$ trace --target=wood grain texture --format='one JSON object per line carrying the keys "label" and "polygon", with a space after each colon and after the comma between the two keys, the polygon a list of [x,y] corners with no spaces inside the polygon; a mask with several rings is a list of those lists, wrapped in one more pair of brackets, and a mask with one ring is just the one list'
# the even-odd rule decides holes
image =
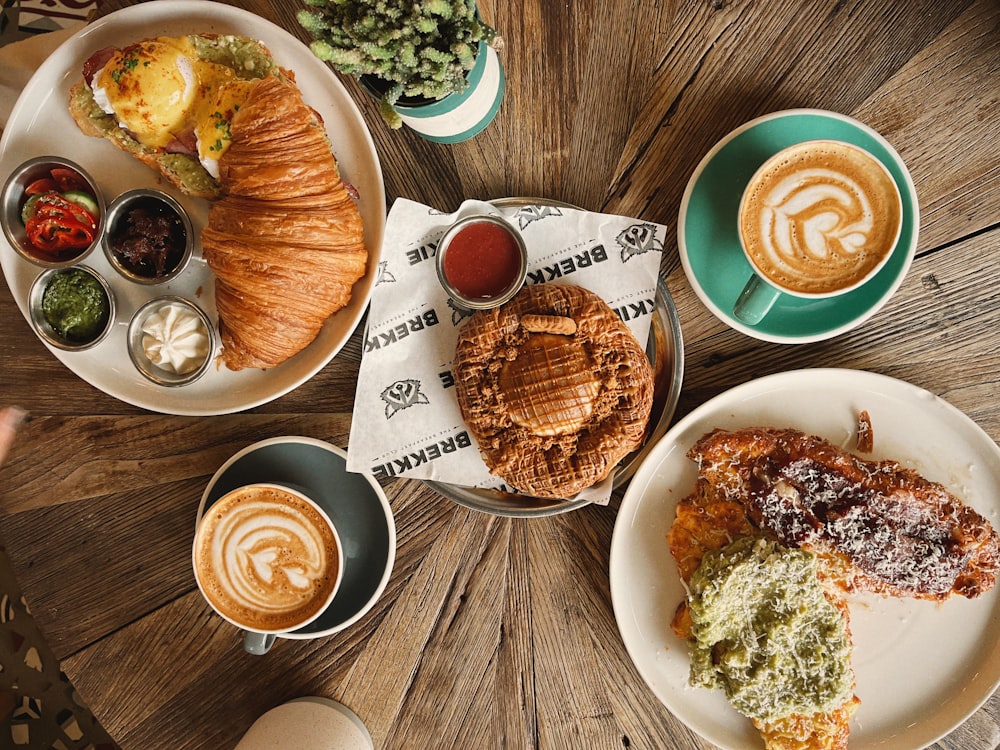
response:
{"label": "wood grain texture", "polygon": [[[945,398],[976,421],[994,441],[1000,439],[1000,6],[993,0],[907,0],[641,1],[630,4],[604,0],[480,0],[481,12],[503,33],[507,93],[496,121],[475,140],[452,146],[429,143],[408,130],[390,131],[356,81],[343,79],[366,118],[382,162],[388,201],[401,196],[451,211],[465,199],[539,195],[667,225],[662,273],[679,313],[685,346],[684,386],[675,419],[727,389],[759,376],[799,368],[832,366],[871,370],[911,382]],[[360,333],[311,381],[273,402],[239,414],[191,419],[151,414],[101,393],[58,363],[29,330],[6,287],[0,289],[0,395],[32,413],[0,475],[0,531],[34,614],[81,695],[124,750],[229,748],[265,710],[300,695],[325,695],[344,702],[364,717],[378,748],[709,749],[648,690],[625,651],[614,618],[607,570],[618,501],[546,519],[502,519],[463,509],[416,481],[385,481],[398,532],[396,562],[387,589],[371,612],[341,634],[313,641],[281,641],[265,659],[244,655],[235,629],[213,616],[196,590],[189,560],[195,512],[206,482],[223,461],[250,442],[278,435],[306,435],[346,447],[362,346]],[[901,154],[914,178],[922,212],[917,257],[897,294],[867,323],[830,341],[795,346],[764,343],[731,330],[702,305],[681,269],[675,236],[680,200],[692,171],[715,142],[748,119],[790,106],[825,108],[852,115],[880,131]],[[1000,742],[1000,699],[996,696],[936,747],[942,750],[993,750]],[[236,0],[305,40],[295,21],[296,1]],[[103,0],[101,15],[134,1]]]}

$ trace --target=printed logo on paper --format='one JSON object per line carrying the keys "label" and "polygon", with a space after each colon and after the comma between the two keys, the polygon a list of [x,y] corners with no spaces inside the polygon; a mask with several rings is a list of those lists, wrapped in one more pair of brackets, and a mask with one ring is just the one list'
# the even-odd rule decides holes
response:
{"label": "printed logo on paper", "polygon": [[393,456],[389,461],[371,466],[371,470],[376,479],[382,479],[405,475],[420,469],[428,464],[441,458],[473,447],[473,443],[468,431],[460,430],[452,434],[444,433],[430,438],[425,444],[406,448],[403,452]]}
{"label": "printed logo on paper", "polygon": [[380,397],[385,403],[385,413],[387,420],[391,418],[400,411],[417,404],[430,404],[429,399],[421,390],[421,382],[412,378],[395,382],[382,391]]}
{"label": "printed logo on paper", "polygon": [[453,299],[449,297],[447,301],[447,304],[451,312],[451,320],[453,325],[457,327],[465,320],[473,315],[473,311],[462,307],[456,304]]}
{"label": "printed logo on paper", "polygon": [[398,344],[413,335],[420,335],[428,329],[438,325],[439,321],[436,310],[432,309],[421,312],[417,312],[393,325],[385,327],[376,332],[369,332],[366,338],[364,348],[365,353],[380,350]]}
{"label": "printed logo on paper", "polygon": [[622,251],[622,261],[627,262],[632,258],[650,252],[663,250],[663,243],[656,237],[657,226],[649,223],[639,223],[630,226],[620,232],[616,239]]}
{"label": "printed logo on paper", "polygon": [[377,275],[375,285],[377,286],[383,283],[395,283],[396,279],[393,273],[388,270],[388,261],[379,261],[377,269]]}
{"label": "printed logo on paper", "polygon": [[565,255],[534,269],[529,269],[526,280],[527,284],[540,284],[567,277],[578,272],[609,260],[608,250],[601,244],[597,244],[591,247],[584,247],[580,249],[569,249]]}
{"label": "printed logo on paper", "polygon": [[524,229],[529,225],[537,221],[551,217],[564,215],[558,207],[545,205],[532,205],[520,208],[514,215],[520,229]]}

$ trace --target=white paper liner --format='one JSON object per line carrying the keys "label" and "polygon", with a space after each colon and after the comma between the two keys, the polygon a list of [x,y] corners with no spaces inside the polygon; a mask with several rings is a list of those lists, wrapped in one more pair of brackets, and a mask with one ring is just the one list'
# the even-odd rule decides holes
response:
{"label": "white paper liner", "polygon": [[[456,306],[439,284],[434,256],[438,240],[452,223],[472,213],[499,213],[520,230],[528,250],[528,283],[576,284],[597,293],[615,310],[640,342],[646,342],[654,312],[657,281],[666,228],[659,224],[543,203],[502,202],[500,207],[480,201],[465,201],[457,212],[447,215],[411,200],[397,199],[388,214],[377,281],[370,302],[349,445],[347,470],[371,472],[376,478],[401,477],[429,480],[463,486],[516,492],[488,470],[462,417],[455,393],[451,368],[459,328],[472,314]],[[612,491],[611,477],[578,496],[596,503],[606,503]]]}

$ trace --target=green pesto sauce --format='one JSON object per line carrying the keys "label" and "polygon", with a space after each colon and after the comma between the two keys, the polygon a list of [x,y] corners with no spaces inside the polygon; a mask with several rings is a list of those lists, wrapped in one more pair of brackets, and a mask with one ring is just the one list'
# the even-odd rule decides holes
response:
{"label": "green pesto sauce", "polygon": [[110,312],[109,300],[103,287],[91,274],[79,269],[69,269],[55,274],[43,293],[41,306],[44,318],[57,334],[63,338],[76,343],[87,343],[97,338],[106,326]]}
{"label": "green pesto sauce", "polygon": [[825,596],[816,573],[816,558],[808,552],[786,548],[775,542],[749,536],[707,554],[690,580],[689,602],[694,640],[690,680],[694,685],[724,689],[733,707],[747,717],[770,722],[793,714],[810,714],[833,710],[852,695],[854,684],[850,663],[850,641],[844,617]]}

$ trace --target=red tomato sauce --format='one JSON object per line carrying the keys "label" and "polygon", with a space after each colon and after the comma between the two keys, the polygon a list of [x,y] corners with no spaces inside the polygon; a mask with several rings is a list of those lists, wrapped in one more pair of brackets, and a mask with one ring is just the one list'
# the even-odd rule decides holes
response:
{"label": "red tomato sauce", "polygon": [[490,299],[506,292],[518,278],[521,265],[521,255],[518,243],[505,228],[489,221],[477,221],[469,224],[458,231],[451,239],[443,259],[443,270],[448,281],[455,290],[468,299]]}

